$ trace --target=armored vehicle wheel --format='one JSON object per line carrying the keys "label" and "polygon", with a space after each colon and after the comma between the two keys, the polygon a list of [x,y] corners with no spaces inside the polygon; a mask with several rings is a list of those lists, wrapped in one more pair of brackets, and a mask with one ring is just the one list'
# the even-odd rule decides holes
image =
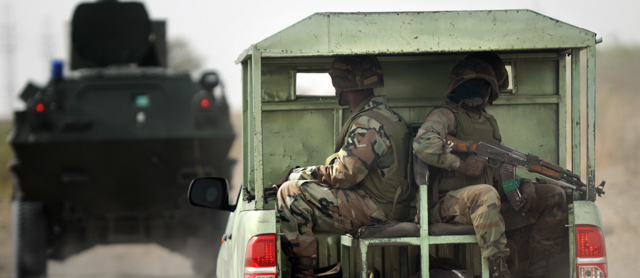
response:
{"label": "armored vehicle wheel", "polygon": [[15,278],[19,278],[46,277],[47,263],[47,233],[46,222],[43,203],[39,202],[26,202],[17,200],[12,203],[12,218],[13,223],[12,240],[14,244],[13,259],[13,269]]}

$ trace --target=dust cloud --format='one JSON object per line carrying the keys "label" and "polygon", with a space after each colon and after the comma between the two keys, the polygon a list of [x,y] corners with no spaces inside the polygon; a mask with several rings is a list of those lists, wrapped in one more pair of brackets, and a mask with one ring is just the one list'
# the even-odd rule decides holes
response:
{"label": "dust cloud", "polygon": [[637,92],[640,87],[640,46],[612,45],[597,52],[597,87],[596,106],[597,112],[596,135],[596,181],[607,180],[606,195],[597,199],[603,222],[608,264],[608,277],[634,277],[638,274],[635,266],[640,256],[640,211],[637,205],[640,200],[639,179],[640,167],[640,99]]}

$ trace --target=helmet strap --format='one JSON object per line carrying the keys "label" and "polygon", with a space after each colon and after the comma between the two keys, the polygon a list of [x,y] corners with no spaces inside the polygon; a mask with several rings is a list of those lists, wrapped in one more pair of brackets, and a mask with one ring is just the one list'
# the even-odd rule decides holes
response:
{"label": "helmet strap", "polygon": [[337,103],[339,104],[337,105],[343,105],[341,104],[340,104],[341,98],[344,92],[343,90],[337,89],[336,90],[335,95]]}

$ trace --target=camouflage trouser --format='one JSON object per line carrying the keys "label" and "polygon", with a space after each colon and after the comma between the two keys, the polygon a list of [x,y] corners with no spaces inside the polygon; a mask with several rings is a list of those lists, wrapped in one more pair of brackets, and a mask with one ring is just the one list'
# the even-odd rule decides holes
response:
{"label": "camouflage trouser", "polygon": [[318,247],[313,231],[344,233],[353,232],[363,226],[375,224],[386,220],[384,213],[378,207],[374,201],[362,190],[356,189],[352,190],[334,189],[322,184],[309,181],[299,180],[285,182],[279,190],[277,196],[277,208],[280,221],[282,248],[287,256],[298,257],[316,257]]}
{"label": "camouflage trouser", "polygon": [[[532,269],[541,265],[529,260],[532,254],[538,253],[542,250],[549,254],[556,254],[559,250],[562,237],[567,235],[565,224],[567,224],[567,211],[566,198],[564,190],[556,186],[548,184],[535,184],[537,201],[529,215],[522,216],[521,212],[517,212],[507,203],[503,204],[502,208],[502,212],[506,225],[508,243],[507,247],[512,251],[508,259],[508,264],[511,270],[511,273],[517,276],[523,276],[525,269],[527,274],[535,275],[537,273],[544,273],[544,269]],[[547,258],[536,258],[539,259],[549,259]]]}
{"label": "camouflage trouser", "polygon": [[[489,257],[495,255],[508,255],[507,240],[512,241],[509,245],[517,248],[521,254],[512,254],[509,260],[514,262],[527,258],[532,249],[541,249],[551,253],[557,252],[562,238],[566,233],[565,226],[567,222],[566,199],[564,191],[559,187],[548,184],[535,184],[537,201],[528,215],[524,216],[519,212],[514,210],[508,202],[501,204],[499,195],[492,186],[484,184],[471,186],[449,192],[443,197],[439,201],[431,212],[431,221],[435,223],[449,223],[470,224],[474,226],[482,252],[483,257]],[[517,242],[505,235],[505,230],[510,231],[519,230],[526,233],[528,240],[524,242]],[[513,243],[525,245],[524,247],[514,246]],[[506,234],[519,235],[523,233],[507,233]]]}
{"label": "camouflage trouser", "polygon": [[507,239],[505,233],[505,224],[502,216],[500,212],[501,203],[499,194],[491,185],[485,184],[479,184],[448,192],[441,198],[431,212],[431,222],[436,223],[455,223],[460,224],[473,225],[475,230],[483,258],[487,258],[493,256],[508,256],[510,251],[506,247]]}

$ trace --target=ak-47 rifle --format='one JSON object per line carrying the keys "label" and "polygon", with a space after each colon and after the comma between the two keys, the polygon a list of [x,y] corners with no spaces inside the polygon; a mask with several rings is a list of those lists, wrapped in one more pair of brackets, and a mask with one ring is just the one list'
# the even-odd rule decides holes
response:
{"label": "ak-47 rifle", "polygon": [[[536,156],[524,154],[493,142],[487,141],[473,142],[460,140],[448,134],[445,138],[445,143],[450,147],[452,152],[456,153],[474,153],[482,157],[490,158],[499,162],[502,167],[503,184],[506,194],[514,208],[517,210],[522,206],[516,203],[521,196],[517,188],[518,186],[515,175],[515,167],[520,167],[525,169],[530,172],[555,180],[555,184],[577,191],[587,193],[587,185],[581,181],[580,177],[574,173],[556,164],[543,160]],[[595,189],[598,196],[605,194],[603,189],[606,181],[602,181]]]}

